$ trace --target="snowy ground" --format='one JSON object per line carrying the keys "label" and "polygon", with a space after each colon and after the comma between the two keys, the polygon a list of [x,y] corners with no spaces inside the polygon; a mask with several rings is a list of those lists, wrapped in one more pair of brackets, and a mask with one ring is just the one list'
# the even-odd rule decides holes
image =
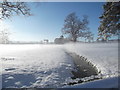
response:
{"label": "snowy ground", "polygon": [[66,55],[62,47],[63,46],[57,45],[58,46],[54,45],[1,45],[0,48],[0,55],[2,63],[2,74],[3,84],[2,84],[4,88],[7,87],[61,87],[65,82],[66,84],[72,75],[71,72],[71,69],[72,71],[74,66],[72,61],[70,57]]}
{"label": "snowy ground", "polygon": [[0,62],[2,62],[2,69],[0,73],[1,75],[2,73],[2,87],[4,88],[9,87],[24,87],[22,88],[31,87],[61,87],[68,83],[72,81],[71,77],[73,76],[71,72],[72,71],[74,70],[74,64],[72,58],[65,53],[68,52],[74,52],[79,55],[88,58],[88,60],[96,66],[105,78],[108,77],[118,76],[118,43],[99,43],[89,44],[81,43],[77,43],[75,44],[55,45],[0,45]]}

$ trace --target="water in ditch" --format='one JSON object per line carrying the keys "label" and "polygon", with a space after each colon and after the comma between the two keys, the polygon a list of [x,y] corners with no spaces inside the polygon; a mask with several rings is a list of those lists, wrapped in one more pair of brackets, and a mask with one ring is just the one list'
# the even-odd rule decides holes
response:
{"label": "water in ditch", "polygon": [[[76,80],[75,82],[71,82],[67,84],[70,85],[72,85],[80,83],[87,82],[99,79],[102,79],[102,77],[98,77],[99,74],[100,76],[100,70],[99,72],[96,66],[95,66],[87,60],[88,59],[82,56],[80,56],[74,53],[70,53],[66,52],[70,57],[71,55],[71,59],[72,58],[75,65],[76,70],[74,71],[72,71],[73,77],[71,77],[73,80],[78,79],[76,83]],[[85,79],[86,77],[86,81]]]}

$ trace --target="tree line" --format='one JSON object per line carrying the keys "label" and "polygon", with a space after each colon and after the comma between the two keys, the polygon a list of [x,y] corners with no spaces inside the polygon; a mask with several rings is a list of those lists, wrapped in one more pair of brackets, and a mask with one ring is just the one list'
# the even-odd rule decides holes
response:
{"label": "tree line", "polygon": [[[112,37],[114,36],[118,36],[119,38],[120,28],[120,1],[118,2],[106,2],[103,6],[103,10],[104,10],[101,16],[99,17],[101,21],[100,22],[100,26],[98,28],[98,36],[97,40],[107,41],[108,40]],[[71,13],[66,17],[64,21],[64,25],[62,29],[62,31],[63,35],[67,35],[67,39],[68,37],[71,41],[75,42],[80,38],[84,38],[84,39],[89,41],[93,40],[94,36],[94,35],[90,30],[88,26],[89,22],[88,20],[88,16],[83,16],[83,19],[81,19],[77,16],[75,12]],[[1,21],[5,19],[9,19],[11,17],[15,15],[17,15],[32,16],[31,11],[27,3],[23,2],[9,2],[6,0],[4,0],[0,2],[0,19]],[[3,41],[3,43],[7,43],[5,42],[8,41],[9,32],[6,31],[8,30],[1,30],[1,27],[0,29],[0,41]]]}
{"label": "tree line", "polygon": [[[100,22],[100,26],[98,28],[98,36],[97,41],[107,41],[112,37],[117,36],[119,40],[120,28],[120,1],[118,2],[106,2],[103,6],[103,10],[104,10],[101,16],[99,17],[101,21]],[[72,14],[69,14],[66,18],[64,22],[64,26],[62,30],[63,33],[68,35],[68,36],[72,41],[76,42],[78,38],[85,38],[85,40],[87,39],[89,41],[93,40],[94,36],[92,32],[89,30],[88,25],[88,21],[87,16],[83,16],[83,20],[81,20],[77,17],[75,13],[70,13]]]}

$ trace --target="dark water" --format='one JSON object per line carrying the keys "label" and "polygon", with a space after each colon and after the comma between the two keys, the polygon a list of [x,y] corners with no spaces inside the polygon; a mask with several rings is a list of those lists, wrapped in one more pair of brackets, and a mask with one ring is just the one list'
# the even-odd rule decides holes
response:
{"label": "dark water", "polygon": [[[100,75],[100,73],[97,68],[96,66],[95,66],[87,60],[88,59],[82,56],[80,56],[74,53],[66,53],[71,56],[72,59],[73,57],[73,61],[76,67],[75,66],[76,70],[77,71],[72,71],[73,77],[70,78],[74,79],[81,78],[79,79],[92,76],[97,76],[99,73]],[[72,85],[85,82],[86,81],[80,80],[77,82],[72,82],[67,85]],[[88,81],[92,81],[97,79],[101,79],[102,78],[95,77],[93,78],[88,80]]]}

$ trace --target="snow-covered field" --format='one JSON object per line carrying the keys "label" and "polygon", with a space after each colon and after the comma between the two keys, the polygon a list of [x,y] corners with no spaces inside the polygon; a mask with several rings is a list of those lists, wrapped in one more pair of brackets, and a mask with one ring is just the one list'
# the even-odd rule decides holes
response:
{"label": "snow-covered field", "polygon": [[15,87],[21,88],[34,87],[50,87],[54,88],[58,87],[62,87],[66,84],[72,81],[71,77],[73,76],[71,72],[71,70],[72,72],[75,68],[72,58],[65,53],[68,52],[74,52],[79,55],[88,58],[89,61],[95,65],[101,72],[102,76],[106,77],[110,77],[117,76],[118,74],[118,43],[93,43],[89,44],[85,43],[78,43],[74,44],[56,45],[2,45],[1,43],[0,48],[0,60],[2,69],[0,73],[2,76],[2,86],[3,88],[10,87],[8,88]]}
{"label": "snow-covered field", "polygon": [[68,82],[68,81],[72,75],[71,72],[72,69],[73,71],[73,63],[70,56],[67,56],[64,51],[62,47],[63,46],[57,45],[58,46],[54,45],[1,45],[0,48],[0,56],[2,63],[2,77],[3,81],[2,85],[4,88],[7,87],[28,87],[59,87],[63,85],[64,85],[64,83]]}

